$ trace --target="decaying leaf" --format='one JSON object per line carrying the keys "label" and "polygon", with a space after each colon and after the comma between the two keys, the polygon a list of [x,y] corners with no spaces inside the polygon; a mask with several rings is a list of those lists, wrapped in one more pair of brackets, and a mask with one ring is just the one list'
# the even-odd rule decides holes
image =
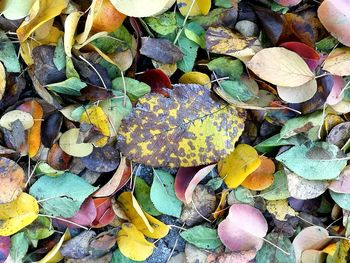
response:
{"label": "decaying leaf", "polygon": [[267,211],[274,215],[276,219],[280,220],[281,221],[285,221],[287,220],[287,216],[295,216],[299,214],[292,208],[288,205],[288,203],[287,199],[283,200],[277,200],[267,201],[266,203],[266,207]]}
{"label": "decaying leaf", "polygon": [[15,121],[18,120],[22,123],[23,127],[25,130],[29,129],[33,126],[34,122],[32,115],[26,112],[18,110],[14,110],[6,113],[1,117],[0,122],[0,126],[5,128],[9,130],[12,130],[11,124]]}
{"label": "decaying leaf", "polygon": [[[196,166],[213,162],[226,155],[233,150],[235,142],[243,130],[244,111],[229,106],[213,97],[210,91],[204,87],[197,85],[175,85],[173,90],[169,90],[170,97],[166,98],[158,94],[149,94],[140,99],[137,107],[135,108],[131,117],[123,121],[118,136],[118,144],[120,149],[128,158],[137,162],[157,167],[160,166],[181,167]],[[193,96],[197,99],[192,101]]]}

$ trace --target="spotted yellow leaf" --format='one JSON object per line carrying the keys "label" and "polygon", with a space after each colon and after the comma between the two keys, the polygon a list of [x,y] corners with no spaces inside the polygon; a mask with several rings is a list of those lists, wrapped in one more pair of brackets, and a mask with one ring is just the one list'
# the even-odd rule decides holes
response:
{"label": "spotted yellow leaf", "polygon": [[187,85],[174,85],[173,89],[168,91],[170,98],[154,93],[148,94],[140,99],[138,104],[129,118],[124,119],[119,130],[118,139],[118,146],[128,159],[155,167],[165,166],[174,167],[182,167],[197,166],[215,162],[233,151],[235,143],[244,129],[245,110],[234,108],[218,98],[208,89],[200,85],[190,84]]}
{"label": "spotted yellow leaf", "polygon": [[285,221],[287,220],[286,216],[288,215],[290,216],[294,216],[298,215],[298,211],[297,213],[293,208],[288,205],[288,200],[286,199],[282,200],[268,200],[266,203],[266,208],[271,214],[275,215],[276,219],[280,220],[281,221]]}

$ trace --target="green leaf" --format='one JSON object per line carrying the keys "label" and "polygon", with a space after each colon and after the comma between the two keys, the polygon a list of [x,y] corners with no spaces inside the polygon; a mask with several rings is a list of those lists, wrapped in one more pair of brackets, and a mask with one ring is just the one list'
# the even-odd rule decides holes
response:
{"label": "green leaf", "polygon": [[298,135],[291,137],[287,139],[281,139],[280,134],[277,134],[267,139],[255,146],[256,150],[262,153],[268,153],[274,150],[276,146],[277,147],[279,146],[294,145],[299,145],[304,143],[309,140],[303,135]]}
{"label": "green leaf", "polygon": [[209,249],[215,249],[219,247],[222,243],[219,239],[218,234],[216,229],[213,229],[199,225],[192,228],[186,230],[180,233],[180,236],[188,242],[198,247],[198,248]]}
{"label": "green leaf", "polygon": [[54,53],[53,62],[58,70],[61,70],[65,68],[66,66],[66,57],[64,49],[63,38],[60,38],[55,49]]}
{"label": "green leaf", "polygon": [[10,254],[11,260],[9,260],[13,263],[21,263],[23,262],[22,258],[23,259],[27,252],[29,247],[28,241],[25,236],[24,232],[20,232],[18,233],[17,233],[11,237],[11,245]]}
{"label": "green leaf", "polygon": [[217,7],[230,8],[234,5],[232,5],[232,0],[215,0],[215,4]]}
{"label": "green leaf", "polygon": [[182,33],[178,40],[178,46],[184,55],[182,60],[178,62],[177,63],[178,68],[184,72],[188,72],[192,71],[197,55],[198,49],[198,45],[194,42],[190,40]]}
{"label": "green leaf", "polygon": [[262,247],[257,253],[256,258],[256,262],[263,263],[268,263],[272,262],[277,263],[292,263],[296,262],[295,255],[292,243],[291,242],[288,237],[285,236],[281,233],[269,233],[265,238],[282,249],[291,254],[287,255],[280,250],[273,246],[272,246],[266,242],[265,241]]}
{"label": "green leaf", "polygon": [[261,195],[264,199],[269,200],[283,200],[289,197],[290,195],[288,190],[287,179],[286,174],[282,171],[277,171],[274,175],[274,180],[272,185],[261,192]]}
{"label": "green leaf", "polygon": [[33,240],[37,240],[44,239],[50,236],[54,233],[54,229],[52,226],[50,219],[40,216],[31,224],[24,229],[26,235],[29,239]]}
{"label": "green leaf", "polygon": [[154,215],[152,216],[157,216],[161,215],[161,214],[154,206],[150,198],[150,187],[144,180],[139,177],[136,177],[135,186],[135,196],[138,202],[144,211],[145,211],[149,214]]}
{"label": "green leaf", "polygon": [[214,190],[215,191],[219,189],[223,183],[223,179],[220,177],[215,177],[217,178],[213,178],[209,180],[206,184],[206,186],[207,186]]}
{"label": "green leaf", "polygon": [[289,8],[285,6],[282,6],[275,2],[272,2],[271,5],[271,10],[275,12],[278,12],[284,14],[288,12],[289,10]]}
{"label": "green leaf", "polygon": [[131,48],[132,44],[132,37],[127,29],[123,26],[122,26],[118,28],[118,29],[111,33],[107,36],[103,36],[92,41],[91,44],[95,46],[101,50],[103,52],[107,54],[111,54],[117,52],[121,52]]}
{"label": "green leaf", "polygon": [[1,42],[0,49],[0,61],[2,61],[3,62],[7,72],[20,72],[21,68],[17,54],[13,44],[8,38],[4,31],[0,31],[0,44]]}
{"label": "green leaf", "polygon": [[67,172],[60,176],[54,177],[42,176],[34,183],[29,192],[38,200],[42,200],[40,203],[43,210],[47,214],[59,217],[68,218],[74,216],[79,209],[84,200],[98,188],[92,186],[79,176]]}
{"label": "green leaf", "polygon": [[193,17],[191,20],[192,22],[196,22],[202,26],[202,27],[207,28],[210,26],[217,24],[222,24],[222,19],[223,13],[227,11],[227,9],[223,8],[217,8],[210,11],[208,15],[198,16]]}
{"label": "green leaf", "polygon": [[77,71],[75,70],[73,62],[71,58],[67,56],[66,57],[66,76],[68,79],[73,77],[79,79],[80,79],[80,77]]}
{"label": "green leaf", "polygon": [[280,138],[281,138],[285,139],[298,134],[302,133],[306,133],[310,130],[315,127],[321,127],[319,126],[323,124],[323,116],[322,111],[317,111],[311,114],[299,117],[293,118],[287,121],[283,126],[280,133]]}
{"label": "green leaf", "polygon": [[288,150],[277,156],[276,159],[281,162],[289,169],[298,175],[306,179],[311,180],[326,180],[335,179],[340,173],[347,163],[347,158],[344,158],[344,154],[341,152],[337,146],[330,144],[326,142],[317,142],[308,147],[305,145],[295,146]]}
{"label": "green leaf", "polygon": [[48,164],[43,162],[42,162],[38,164],[35,169],[35,173],[38,174],[42,175],[43,174],[50,176],[58,176],[64,173],[64,171],[60,171],[53,168]]}
{"label": "green leaf", "polygon": [[176,196],[174,188],[174,177],[169,173],[165,171],[156,169],[158,170],[153,170],[154,175],[153,182],[151,188],[150,197],[155,207],[158,211],[167,215],[173,216],[179,218],[181,214],[182,207],[182,203]]}
{"label": "green leaf", "polygon": [[[150,86],[145,83],[136,80],[131,78],[126,77],[124,78],[125,82],[125,86],[126,92],[129,97],[131,101],[136,101],[141,97],[150,92],[151,90]],[[114,79],[112,83],[112,88],[115,90],[122,91],[123,93],[124,87],[123,78],[119,77],[115,79]]]}
{"label": "green leaf", "polygon": [[350,210],[350,194],[341,193],[337,193],[333,191],[329,190],[331,196],[334,201],[342,208],[348,210]]}
{"label": "green leaf", "polygon": [[249,189],[248,189],[244,187],[240,186],[236,188],[231,190],[231,191],[228,198],[232,197],[231,198],[233,199],[234,203],[244,203],[252,205],[254,205],[255,201],[254,201],[253,197],[251,197],[252,194]]}
{"label": "green leaf", "polygon": [[192,23],[187,24],[184,29],[184,32],[187,38],[192,41],[199,45],[202,49],[204,49],[206,48],[205,35],[205,31],[202,26],[195,22],[190,22]]}
{"label": "green leaf", "polygon": [[147,17],[143,20],[149,25],[149,27],[157,33],[164,36],[173,33],[177,29],[177,25],[176,21],[175,14],[174,12],[167,12],[169,13],[164,13],[156,17]]}
{"label": "green leaf", "polygon": [[146,262],[144,261],[135,261],[130,259],[126,257],[121,253],[119,249],[118,249],[114,251],[112,255],[111,262],[112,263],[135,263]]}
{"label": "green leaf", "polygon": [[226,81],[221,81],[220,84],[221,88],[234,99],[237,101],[240,101],[245,102],[255,97],[254,96],[254,95],[247,86],[242,81],[232,80],[224,80]]}
{"label": "green leaf", "polygon": [[58,93],[60,93],[68,95],[77,96],[81,95],[80,90],[87,86],[86,83],[82,82],[79,78],[73,77],[70,78],[64,81],[57,83],[49,84],[48,87],[49,90],[52,90]]}
{"label": "green leaf", "polygon": [[239,79],[243,72],[243,65],[241,61],[237,59],[233,60],[226,57],[221,57],[213,60],[208,63],[208,68],[216,73],[218,77],[228,77],[232,80]]}
{"label": "green leaf", "polygon": [[339,41],[333,37],[331,36],[329,36],[325,38],[316,43],[317,50],[328,53],[339,44]]}

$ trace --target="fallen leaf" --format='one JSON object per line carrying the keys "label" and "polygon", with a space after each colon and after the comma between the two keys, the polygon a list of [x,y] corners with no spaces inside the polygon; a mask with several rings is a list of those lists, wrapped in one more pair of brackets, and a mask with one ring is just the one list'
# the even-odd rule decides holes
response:
{"label": "fallen leaf", "polygon": [[338,40],[343,44],[349,47],[350,43],[350,33],[346,30],[350,24],[349,8],[347,0],[326,0],[322,2],[317,11],[318,17],[324,27]]}
{"label": "fallen leaf", "polygon": [[79,130],[78,128],[74,128],[67,131],[61,135],[59,141],[59,145],[64,152],[72,156],[77,157],[82,157],[87,156],[91,154],[93,150],[93,145],[90,143],[79,143],[77,142],[79,135]]}
{"label": "fallen leaf", "polygon": [[332,181],[328,187],[328,188],[334,192],[339,193],[350,194],[350,167],[348,166],[346,166],[342,171],[338,178],[337,179]]}
{"label": "fallen leaf", "polygon": [[332,105],[334,105],[342,101],[344,95],[342,91],[345,85],[345,83],[344,79],[340,76],[333,76],[333,81],[334,81],[331,92],[330,93],[327,98],[327,104]]}
{"label": "fallen leaf", "polygon": [[303,200],[312,199],[317,197],[321,195],[326,191],[328,187],[328,183],[326,181],[316,180],[308,180],[293,173],[287,173],[287,178],[288,190],[290,194],[290,196],[294,198]]}
{"label": "fallen leaf", "polygon": [[341,48],[337,48],[331,51],[324,62],[323,69],[335,75],[344,76],[350,75],[350,69],[349,71],[350,63],[350,48],[348,47],[343,47]]}
{"label": "fallen leaf", "polygon": [[144,211],[148,213],[153,216],[158,216],[162,214],[156,209],[151,200],[150,195],[150,187],[144,180],[139,177],[136,177],[135,184],[135,196],[138,202]]}
{"label": "fallen leaf", "polygon": [[11,202],[3,204],[0,204],[0,219],[2,222],[0,229],[0,236],[9,236],[14,234],[25,227],[33,222],[38,216],[39,210],[39,206],[36,199],[32,196],[25,193],[21,193],[16,199]]}
{"label": "fallen leaf", "polygon": [[68,218],[73,217],[80,208],[80,207],[86,198],[98,188],[89,185],[83,178],[68,172],[56,177],[42,176],[32,185],[29,191],[31,194],[39,200],[42,208],[47,214],[59,217]]}
{"label": "fallen leaf", "polygon": [[42,144],[46,147],[52,147],[53,144],[56,139],[59,135],[59,132],[61,129],[62,124],[63,120],[63,115],[58,111],[54,111],[47,117],[45,119],[42,124],[41,129],[41,136]]}
{"label": "fallen leaf", "polygon": [[112,81],[113,89],[122,92],[124,92],[124,87],[126,91],[126,93],[129,97],[131,101],[136,101],[143,96],[151,91],[151,87],[144,83],[131,78],[126,77],[124,78],[119,77],[115,79]]}
{"label": "fallen leaf", "polygon": [[25,175],[23,169],[15,162],[9,159],[4,157],[0,157],[0,184],[1,188],[0,197],[0,204],[8,203],[13,201],[21,194],[23,189],[25,186]]}
{"label": "fallen leaf", "polygon": [[111,0],[111,2],[117,10],[124,14],[128,16],[135,17],[145,17],[156,16],[163,13],[169,9],[175,2],[177,0],[156,0],[151,2],[147,2],[147,3],[141,0],[121,0],[117,1],[115,0]]}
{"label": "fallen leaf", "polygon": [[[119,131],[118,140],[119,149],[126,155],[126,157],[137,162],[157,167],[162,166],[181,167],[196,166],[213,162],[224,156],[232,150],[235,142],[241,133],[243,127],[242,122],[244,118],[244,112],[226,105],[222,102],[210,97],[210,91],[203,87],[198,85],[175,85],[173,90],[169,90],[170,97],[166,98],[158,94],[149,94],[140,99],[138,106],[133,112],[131,117],[123,121]],[[196,101],[186,99],[196,95]],[[162,146],[153,148],[156,144]],[[225,118],[225,122],[221,122],[222,118]],[[210,140],[205,145],[205,140]],[[212,149],[207,152],[206,149]]]}
{"label": "fallen leaf", "polygon": [[27,16],[35,0],[23,1],[19,0],[15,0],[13,1],[5,1],[2,12],[4,16],[8,19],[13,20],[21,19]]}
{"label": "fallen leaf", "polygon": [[179,218],[181,213],[181,202],[176,196],[174,188],[174,179],[172,175],[162,170],[154,170],[153,173],[154,175],[150,193],[150,198],[156,209],[162,213]]}
{"label": "fallen leaf", "polygon": [[317,83],[315,79],[313,79],[299,86],[293,87],[289,87],[277,86],[277,89],[279,97],[285,101],[289,103],[301,103],[309,100],[316,94],[317,90]]}
{"label": "fallen leaf", "polygon": [[267,201],[266,203],[266,207],[267,211],[275,216],[275,218],[281,221],[286,221],[287,219],[287,215],[290,216],[294,216],[298,215],[298,212],[297,212],[292,208],[288,205],[288,203],[287,199],[283,200],[275,200]]}
{"label": "fallen leaf", "polygon": [[6,74],[5,69],[2,63],[0,61],[0,99],[2,99],[4,95],[6,86]]}
{"label": "fallen leaf", "polygon": [[184,16],[188,15],[191,16],[206,15],[208,14],[211,7],[211,1],[209,0],[198,0],[193,4],[192,5],[192,0],[177,0],[177,5],[181,14]]}
{"label": "fallen leaf", "polygon": [[95,197],[103,197],[112,195],[114,193],[120,189],[126,184],[129,179],[131,175],[131,168],[125,157],[121,157],[120,163],[117,169],[110,180],[103,186],[97,191],[94,194]]}
{"label": "fallen leaf", "polygon": [[46,22],[60,14],[64,8],[66,8],[68,4],[68,0],[61,0],[53,1],[39,0],[35,1],[29,12],[29,16],[20,26],[16,31],[18,37],[21,42],[25,41],[34,31]]}
{"label": "fallen leaf", "polygon": [[92,30],[96,32],[104,31],[111,32],[115,31],[117,29],[122,25],[124,20],[125,20],[126,16],[118,11],[112,4],[111,1],[107,0],[98,0],[96,4],[96,7],[93,13],[93,19]]}
{"label": "fallen leaf", "polygon": [[74,43],[75,39],[74,40],[76,30],[79,20],[81,16],[81,13],[77,11],[70,13],[67,17],[65,21],[64,28],[65,28],[64,35],[64,48],[65,52],[68,57],[72,57],[72,55],[71,50]]}
{"label": "fallen leaf", "polygon": [[128,258],[132,260],[139,261],[143,261],[147,259],[153,252],[154,248],[154,244],[146,240],[143,235],[133,224],[129,223],[123,223],[121,229],[117,235],[117,241],[118,247],[121,253]]}
{"label": "fallen leaf", "polygon": [[261,156],[260,158],[261,162],[258,168],[250,174],[245,178],[241,185],[251,190],[260,191],[265,189],[272,185],[272,184],[274,180],[275,165],[273,161],[272,160],[267,158],[268,157]]}
{"label": "fallen leaf", "polygon": [[277,3],[283,6],[288,6],[286,7],[294,6],[300,3],[302,1],[300,0],[273,0]]}
{"label": "fallen leaf", "polygon": [[99,228],[104,227],[108,225],[115,219],[116,215],[113,209],[112,210],[112,205],[111,198],[107,197],[103,197],[105,198],[96,198],[93,200],[96,211],[96,216],[93,221],[91,225],[94,228]]}
{"label": "fallen leaf", "polygon": [[329,235],[327,230],[321,227],[317,226],[309,226],[311,227],[304,228],[295,238],[292,243],[294,248],[296,260],[297,263],[301,263],[302,261],[301,260],[302,252],[309,249],[322,249],[330,240]]}
{"label": "fallen leaf", "polygon": [[[13,44],[7,36],[4,31],[0,30],[0,40],[2,44],[0,50],[0,61],[2,61],[4,66],[5,66],[7,72],[19,72],[21,71],[21,67],[19,62],[18,59],[16,50]],[[5,75],[5,72],[3,72],[2,75]],[[14,2],[12,1],[7,1],[10,2]],[[31,1],[26,1],[29,2]]]}
{"label": "fallen leaf", "polygon": [[274,180],[272,185],[261,192],[262,197],[267,200],[282,200],[288,198],[290,195],[287,185],[287,178],[284,172],[280,171],[277,171],[274,175]]}
{"label": "fallen leaf", "polygon": [[206,166],[192,167],[180,167],[175,177],[174,187],[175,189],[175,193],[178,199],[185,203],[189,204],[192,200],[192,195],[195,188],[202,179],[213,170],[216,165],[217,164],[213,164],[213,165]]}
{"label": "fallen leaf", "polygon": [[1,236],[0,239],[0,262],[6,262],[4,261],[8,258],[10,251],[11,241],[10,237],[6,236]]}
{"label": "fallen leaf", "polygon": [[34,121],[32,115],[26,112],[19,110],[13,110],[8,112],[3,115],[2,116],[0,120],[0,126],[9,130],[12,130],[11,124],[16,120],[18,120],[22,123],[23,127],[25,130],[29,129],[34,125]]}
{"label": "fallen leaf", "polygon": [[[247,67],[251,70],[258,76],[262,79],[267,81],[273,84],[286,87],[296,87],[302,85],[311,80],[315,78],[314,74],[310,70],[308,66],[302,58],[294,52],[288,50],[284,48],[278,47],[271,48],[266,48],[260,51],[248,62],[246,62]],[[273,60],[269,59],[269,58],[273,57]]]}
{"label": "fallen leaf", "polygon": [[194,245],[199,248],[213,250],[217,248],[221,245],[221,241],[218,237],[217,230],[215,229],[209,228],[202,225],[199,225],[183,231],[179,235],[188,242]]}
{"label": "fallen leaf", "polygon": [[342,208],[348,210],[350,210],[350,194],[344,193],[338,193],[331,190],[329,192],[332,198],[335,202],[338,205]]}
{"label": "fallen leaf", "polygon": [[338,148],[337,146],[324,142],[319,142],[308,147],[305,145],[295,146],[281,154],[276,157],[276,161],[277,160],[281,162],[289,169],[298,175],[308,180],[327,180],[336,178],[342,170],[346,165],[347,161],[343,156],[342,152]]}
{"label": "fallen leaf", "polygon": [[255,171],[260,166],[261,162],[257,153],[254,148],[246,144],[239,144],[234,151],[223,160],[219,162],[218,167],[219,174],[229,188],[235,188],[242,184],[242,182],[246,179],[248,175]]}
{"label": "fallen leaf", "polygon": [[96,208],[94,204],[94,200],[90,197],[89,197],[85,199],[85,200],[82,204],[77,212],[73,217],[67,218],[67,220],[76,224],[72,224],[64,221],[59,221],[60,223],[61,224],[66,226],[70,228],[76,228],[79,226],[75,225],[78,224],[84,226],[90,226],[95,219],[97,214]]}
{"label": "fallen leaf", "polygon": [[257,209],[249,205],[243,204],[234,204],[230,207],[229,214],[226,219],[221,222],[218,227],[218,234],[220,239],[225,246],[229,249],[234,252],[239,252],[245,250],[255,249],[257,251],[262,247],[263,243],[263,238],[267,234],[268,226],[266,220],[261,212]]}
{"label": "fallen leaf", "polygon": [[188,84],[198,84],[204,86],[209,89],[211,88],[211,81],[208,75],[207,75],[203,73],[194,71],[195,72],[188,72],[182,75],[179,80],[179,83]]}
{"label": "fallen leaf", "polygon": [[60,262],[63,258],[62,253],[61,255],[60,249],[62,246],[63,242],[68,241],[71,237],[68,227],[57,243],[40,261],[37,262],[40,263],[56,263]]}
{"label": "fallen leaf", "polygon": [[[231,252],[216,254],[212,254],[208,255],[207,259],[207,263],[218,263],[243,262],[248,262],[254,259],[256,254],[256,250],[246,250],[248,251],[236,252]],[[173,262],[176,263],[178,262]]]}
{"label": "fallen leaf", "polygon": [[223,190],[221,194],[219,203],[214,213],[213,214],[214,219],[215,219],[219,218],[223,216],[225,212],[226,200],[229,193],[229,191],[227,190]]}

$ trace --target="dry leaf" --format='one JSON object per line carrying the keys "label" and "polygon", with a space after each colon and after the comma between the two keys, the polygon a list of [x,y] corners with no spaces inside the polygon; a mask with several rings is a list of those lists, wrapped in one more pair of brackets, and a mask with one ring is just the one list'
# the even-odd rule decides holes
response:
{"label": "dry leaf", "polygon": [[350,47],[344,47],[340,48],[337,48],[332,51],[328,56],[325,61],[323,67],[323,69],[335,75],[341,76],[345,76],[350,75]]}
{"label": "dry leaf", "polygon": [[154,0],[150,1],[138,0],[111,0],[111,2],[118,11],[128,16],[135,17],[145,17],[156,16],[163,13],[169,9],[175,2],[177,0]]}

